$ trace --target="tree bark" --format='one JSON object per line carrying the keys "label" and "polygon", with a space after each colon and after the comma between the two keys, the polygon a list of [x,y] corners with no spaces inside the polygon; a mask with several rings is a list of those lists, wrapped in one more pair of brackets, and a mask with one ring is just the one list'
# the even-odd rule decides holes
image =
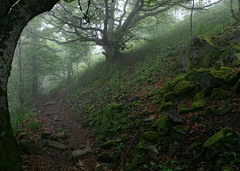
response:
{"label": "tree bark", "polygon": [[4,6],[0,8],[4,11],[0,16],[0,170],[5,171],[17,171],[21,170],[21,164],[20,155],[10,122],[9,109],[8,111],[7,88],[8,79],[10,75],[11,65],[14,53],[18,39],[23,29],[28,22],[35,16],[45,11],[49,10],[56,4],[58,0],[41,0],[43,1],[35,0],[16,1],[18,2],[13,6]]}

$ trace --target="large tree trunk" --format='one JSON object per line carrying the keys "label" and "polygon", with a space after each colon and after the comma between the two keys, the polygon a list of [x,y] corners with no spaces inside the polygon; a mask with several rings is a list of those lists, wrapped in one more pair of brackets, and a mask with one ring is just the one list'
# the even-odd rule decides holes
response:
{"label": "large tree trunk", "polygon": [[15,1],[16,3],[12,8],[8,6],[4,6],[5,1],[3,0],[3,7],[1,7],[2,10],[8,12],[0,13],[0,20],[0,171],[17,171],[21,170],[21,165],[20,154],[14,136],[11,126],[9,112],[8,108],[7,91],[7,85],[8,79],[10,75],[11,65],[14,53],[18,39],[23,29],[27,23],[29,21],[35,16],[45,11],[50,10],[53,6],[59,0],[41,0],[43,1],[35,0],[27,0]]}
{"label": "large tree trunk", "polygon": [[106,59],[106,61],[110,63],[110,62],[114,62],[115,61],[119,58],[121,54],[119,50],[118,46],[103,46],[103,47],[105,51],[103,54],[105,55]]}

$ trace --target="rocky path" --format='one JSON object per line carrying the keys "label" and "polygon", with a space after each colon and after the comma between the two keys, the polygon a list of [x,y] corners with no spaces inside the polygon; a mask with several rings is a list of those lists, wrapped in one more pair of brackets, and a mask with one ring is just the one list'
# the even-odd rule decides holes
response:
{"label": "rocky path", "polygon": [[41,127],[38,131],[31,135],[31,139],[33,139],[38,146],[40,146],[43,150],[40,155],[32,154],[28,154],[22,155],[23,161],[23,171],[70,171],[79,170],[77,171],[86,170],[90,171],[94,170],[97,164],[95,160],[96,157],[92,149],[94,145],[93,146],[89,131],[83,128],[81,124],[84,117],[77,118],[77,116],[69,110],[66,104],[64,96],[65,92],[62,89],[56,96],[51,96],[41,95],[36,102],[34,106],[37,114],[37,118],[35,118],[41,122]]}

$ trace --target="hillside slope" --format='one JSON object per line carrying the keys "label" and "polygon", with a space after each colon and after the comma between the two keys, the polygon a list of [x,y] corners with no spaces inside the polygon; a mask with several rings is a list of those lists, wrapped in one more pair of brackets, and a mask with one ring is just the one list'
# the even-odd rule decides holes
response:
{"label": "hillside slope", "polygon": [[96,67],[92,74],[88,73],[80,84],[73,89],[69,99],[69,104],[75,112],[79,113],[79,117],[84,118],[86,128],[91,127],[99,145],[97,160],[102,164],[107,163],[107,168],[114,170],[212,170],[236,170],[240,167],[239,162],[240,151],[238,133],[240,129],[239,104],[240,80],[239,60],[240,44],[240,24],[233,24],[221,34],[214,36],[199,35],[193,39],[191,49],[171,51],[167,54],[169,58],[152,58],[146,50],[127,54],[123,60],[110,65],[102,64]]}

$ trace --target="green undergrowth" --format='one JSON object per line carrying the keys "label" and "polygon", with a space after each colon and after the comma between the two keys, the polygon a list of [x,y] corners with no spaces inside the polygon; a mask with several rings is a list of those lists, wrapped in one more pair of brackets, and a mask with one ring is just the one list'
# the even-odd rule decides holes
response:
{"label": "green undergrowth", "polygon": [[[236,97],[236,93],[240,93],[239,72],[235,73],[238,76],[232,76],[232,68],[225,67],[213,68],[215,67],[194,69],[184,73],[178,65],[178,58],[188,46],[188,38],[186,30],[187,26],[183,24],[176,33],[170,32],[157,38],[151,43],[143,45],[147,48],[143,47],[124,53],[122,57],[113,63],[109,63],[101,62],[81,76],[79,83],[70,88],[70,92],[68,98],[68,103],[72,110],[77,113],[80,118],[84,118],[84,127],[92,127],[93,135],[99,144],[114,142],[109,148],[113,151],[110,156],[113,161],[118,158],[117,152],[129,148],[129,143],[132,149],[128,152],[126,170],[152,170],[156,169],[175,170],[188,170],[188,165],[180,162],[180,160],[175,160],[179,145],[184,145],[184,152],[190,161],[186,162],[194,169],[199,169],[201,167],[197,163],[202,160],[206,160],[205,166],[215,167],[215,161],[208,160],[207,153],[202,146],[204,140],[210,137],[200,137],[203,139],[196,146],[190,141],[183,143],[189,131],[187,123],[201,120],[198,115],[205,121],[208,118],[226,114],[226,108],[219,109],[211,108],[211,101],[216,102]],[[220,33],[226,25],[233,21],[229,20],[225,23],[222,23],[210,31],[205,31],[216,26],[217,19],[205,27],[195,24],[196,34],[205,34]],[[177,123],[173,122],[171,118],[173,114],[179,116],[183,116],[187,121],[178,118]],[[207,15],[200,22],[213,20],[212,16]],[[225,151],[224,150],[216,152],[219,160]],[[196,112],[195,117],[185,116],[192,112]],[[214,135],[214,131],[210,130],[207,134],[203,133],[203,135]],[[159,117],[145,121],[153,115]],[[187,39],[179,41],[185,34]],[[185,150],[191,147],[195,152]],[[189,158],[193,158],[194,167]],[[214,45],[212,38],[208,40]],[[155,155],[154,150],[160,152]],[[160,157],[161,163],[157,162]],[[100,158],[103,156],[99,154]]]}

